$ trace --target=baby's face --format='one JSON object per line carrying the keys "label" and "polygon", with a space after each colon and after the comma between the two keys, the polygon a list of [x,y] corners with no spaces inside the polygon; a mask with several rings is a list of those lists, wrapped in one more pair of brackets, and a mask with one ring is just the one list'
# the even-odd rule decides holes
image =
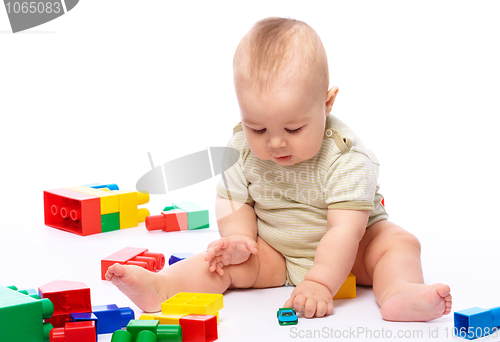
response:
{"label": "baby's face", "polygon": [[283,91],[272,96],[263,97],[256,93],[237,88],[237,95],[241,112],[241,119],[243,128],[248,145],[251,150],[260,160],[271,160],[282,166],[290,166],[312,158],[319,152],[323,139],[326,117],[330,111],[325,103],[326,95],[310,94],[304,91],[294,92]]}

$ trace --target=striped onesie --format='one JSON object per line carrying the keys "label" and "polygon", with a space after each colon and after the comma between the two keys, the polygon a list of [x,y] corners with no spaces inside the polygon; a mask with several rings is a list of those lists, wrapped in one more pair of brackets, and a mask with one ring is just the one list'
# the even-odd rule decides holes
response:
{"label": "striped onesie", "polygon": [[270,160],[260,160],[251,152],[246,142],[241,123],[236,126],[228,146],[240,150],[240,158],[232,167],[225,171],[216,188],[218,194],[224,198],[252,205],[257,217],[258,235],[285,257],[288,283],[295,285],[303,281],[306,273],[313,265],[315,252],[319,242],[327,230],[327,209],[371,210],[367,227],[380,220],[387,219],[388,216],[381,202],[383,197],[378,192],[379,187],[377,183],[379,167],[376,157],[370,152],[347,126],[333,115],[329,115],[326,120],[326,125],[322,145],[317,155],[311,159],[289,166],[281,166]]}

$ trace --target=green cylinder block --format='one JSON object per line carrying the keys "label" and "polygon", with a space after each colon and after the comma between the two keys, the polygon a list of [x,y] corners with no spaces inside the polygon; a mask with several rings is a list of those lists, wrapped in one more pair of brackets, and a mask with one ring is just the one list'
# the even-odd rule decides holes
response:
{"label": "green cylinder block", "polygon": [[49,323],[44,323],[43,325],[43,329],[44,341],[47,342],[50,340],[50,333],[53,328],[53,325]]}
{"label": "green cylinder block", "polygon": [[131,342],[132,340],[132,336],[128,331],[122,330],[118,330],[114,332],[112,336],[111,342]]}
{"label": "green cylinder block", "polygon": [[40,299],[41,305],[42,303],[42,315],[44,319],[50,318],[53,315],[54,311],[54,306],[52,302],[47,298],[42,298],[44,299]]}
{"label": "green cylinder block", "polygon": [[136,342],[157,342],[157,335],[152,332],[148,330],[144,330],[140,332],[139,332],[137,336]]}
{"label": "green cylinder block", "polygon": [[158,342],[182,342],[182,337],[183,337],[181,325],[165,325],[159,324],[158,327],[157,332]]}

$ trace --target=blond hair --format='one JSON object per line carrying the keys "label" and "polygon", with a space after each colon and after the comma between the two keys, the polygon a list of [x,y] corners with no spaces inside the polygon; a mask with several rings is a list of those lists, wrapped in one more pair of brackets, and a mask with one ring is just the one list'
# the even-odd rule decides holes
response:
{"label": "blond hair", "polygon": [[319,87],[318,90],[327,92],[329,86],[328,65],[325,50],[317,33],[308,25],[304,22],[293,19],[272,17],[258,21],[241,41],[235,53],[233,67],[235,86],[244,85],[261,92],[268,92],[274,90],[279,90],[297,83],[306,87]]}

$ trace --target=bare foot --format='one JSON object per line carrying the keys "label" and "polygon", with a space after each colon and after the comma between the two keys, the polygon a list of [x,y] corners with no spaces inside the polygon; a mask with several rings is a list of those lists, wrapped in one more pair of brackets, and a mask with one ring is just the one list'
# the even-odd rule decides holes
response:
{"label": "bare foot", "polygon": [[160,292],[161,287],[159,286],[162,275],[158,273],[154,273],[137,266],[114,264],[107,269],[106,276],[106,280],[110,281],[114,285],[137,305],[142,310],[145,312],[156,312],[161,310],[161,303],[167,299],[162,296]]}
{"label": "bare foot", "polygon": [[450,313],[452,304],[450,289],[448,285],[438,283],[431,285],[406,283],[392,293],[386,296],[381,304],[380,311],[383,319],[390,321],[429,321]]}

